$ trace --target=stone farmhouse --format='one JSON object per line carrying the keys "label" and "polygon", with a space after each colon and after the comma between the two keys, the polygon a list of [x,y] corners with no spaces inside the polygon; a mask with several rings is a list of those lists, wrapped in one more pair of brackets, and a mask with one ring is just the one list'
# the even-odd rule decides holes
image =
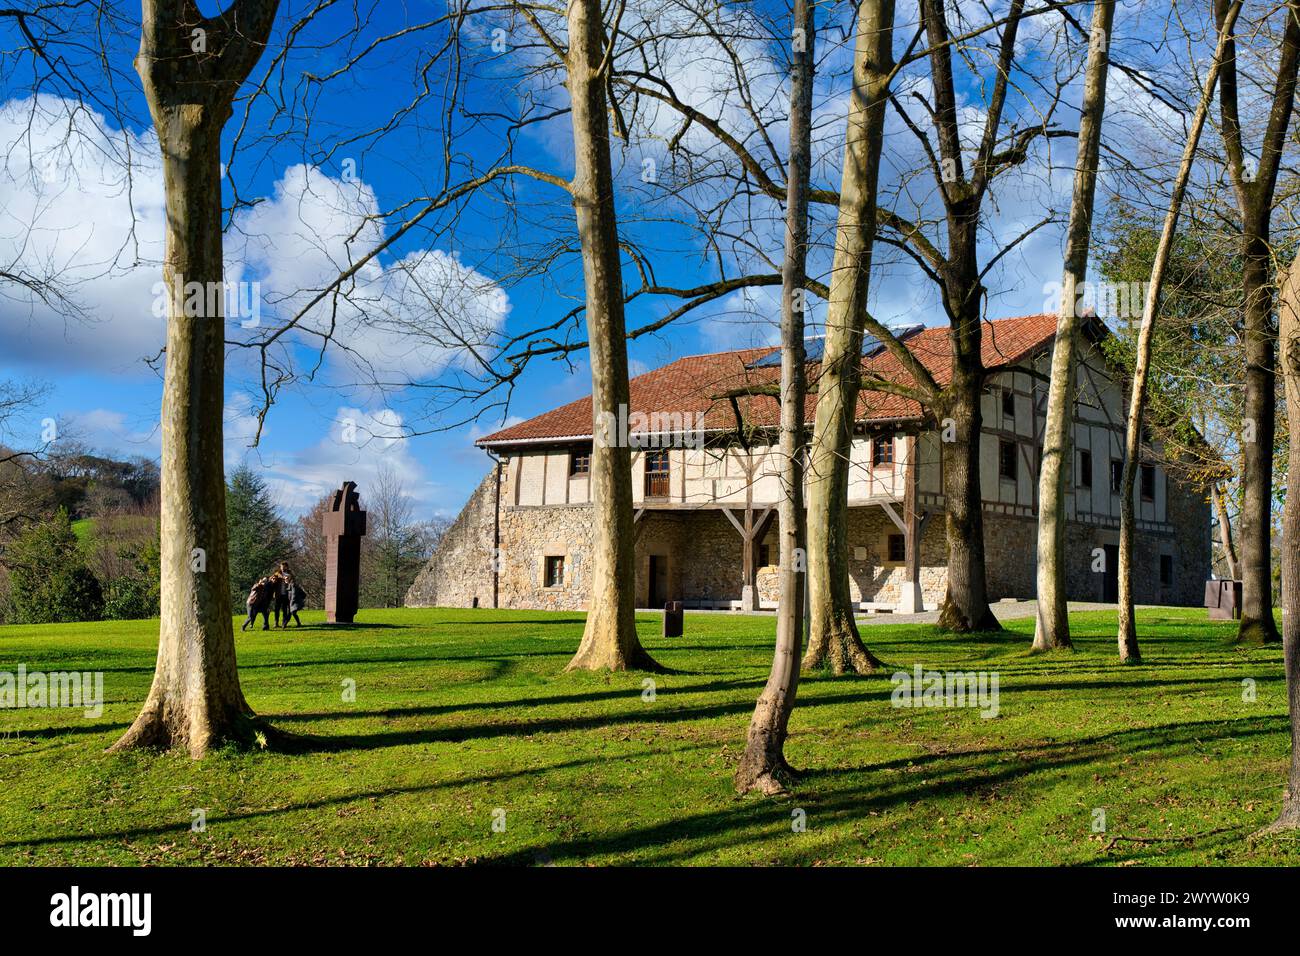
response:
{"label": "stone farmhouse", "polygon": [[[779,350],[758,348],[684,357],[631,380],[629,410],[616,421],[633,446],[637,605],[653,609],[678,599],[687,607],[744,610],[774,609],[778,597],[776,511],[780,490],[776,445],[777,403],[769,394],[720,399],[747,384],[771,383],[779,378]],[[408,605],[423,606],[582,609],[586,602],[591,523],[588,493],[594,418],[587,397],[485,437],[476,442],[496,461],[407,594]],[[849,537],[852,592],[863,612],[933,609],[944,597],[946,573],[939,427],[915,401],[870,390],[860,395],[851,460]],[[982,357],[989,373],[982,411],[981,474],[989,592],[992,599],[1030,598],[1035,594],[1038,474],[1055,315],[1036,315],[985,322]],[[1071,600],[1114,601],[1117,595],[1118,536],[1126,396],[1124,377],[1103,354],[1104,324],[1093,321],[1083,337],[1078,356],[1073,461],[1068,478],[1067,583]],[[1138,519],[1135,585],[1137,602],[1198,606],[1211,568],[1210,513],[1205,490],[1185,484],[1166,470],[1158,447],[1147,448],[1134,491]],[[943,384],[950,368],[948,329],[916,327],[904,331],[906,345]],[[866,342],[863,367],[873,375],[906,382],[901,366],[879,343]],[[810,397],[807,420],[812,421],[816,395]]]}

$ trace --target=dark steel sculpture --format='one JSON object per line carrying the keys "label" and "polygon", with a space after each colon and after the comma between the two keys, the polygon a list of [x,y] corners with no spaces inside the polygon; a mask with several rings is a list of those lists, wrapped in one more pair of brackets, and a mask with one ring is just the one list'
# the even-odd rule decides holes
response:
{"label": "dark steel sculpture", "polygon": [[366,532],[366,512],[360,509],[355,482],[345,481],[340,489],[334,493],[329,510],[323,518],[323,530],[327,543],[325,595],[325,606],[327,621],[333,623],[352,623],[358,608],[360,567],[360,539]]}

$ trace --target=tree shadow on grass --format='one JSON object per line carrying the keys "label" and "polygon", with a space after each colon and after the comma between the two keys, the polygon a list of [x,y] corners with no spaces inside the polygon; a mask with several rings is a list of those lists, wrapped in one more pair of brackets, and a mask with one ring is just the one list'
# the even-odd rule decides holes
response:
{"label": "tree shadow on grass", "polygon": [[[1005,750],[972,751],[930,756],[926,779],[895,784],[896,778],[887,778],[881,787],[850,782],[897,765],[897,760],[884,764],[805,771],[789,800],[737,799],[732,806],[613,833],[543,842],[493,859],[494,864],[527,865],[543,861],[580,863],[594,856],[651,853],[645,861],[663,865],[690,860],[731,847],[769,845],[778,841],[788,850],[791,833],[789,807],[796,804],[823,827],[840,822],[869,822],[883,811],[948,796],[988,795],[1001,787],[1045,771],[1054,771],[1158,748],[1166,757],[1199,750],[1207,740],[1278,733],[1275,719],[1251,716],[1230,721],[1167,725],[1114,732],[1090,738]],[[817,855],[823,857],[843,851],[851,841],[841,840],[831,846],[819,845]],[[1014,764],[991,758],[1009,752],[1019,757]],[[834,790],[818,791],[816,784],[841,781]],[[870,836],[863,836],[860,845],[864,853]],[[1018,756],[1030,751],[1032,760]],[[1207,732],[1217,725],[1219,733]]]}
{"label": "tree shadow on grass", "polygon": [[[706,720],[752,712],[753,702],[747,699],[668,708],[642,705],[638,710],[546,717],[530,720],[513,719],[484,723],[405,729],[363,734],[342,734],[334,736],[303,735],[297,748],[305,752],[340,752],[479,740],[603,729],[626,724],[677,724],[685,721]],[[882,702],[891,698],[892,690],[885,686],[881,690],[810,695],[801,699],[797,711],[848,703]],[[1041,691],[1070,690],[1096,690],[1103,687],[1130,688],[1127,682],[1065,681],[1057,683],[1011,685],[1000,690],[1002,698]],[[459,708],[450,704],[446,710],[437,710],[438,704],[430,708],[395,708],[376,715],[390,719],[453,712]],[[1180,686],[1185,684],[1235,682],[1233,678],[1194,678],[1144,682],[1144,686]],[[476,703],[465,710],[531,706],[537,698],[514,701]],[[272,720],[300,719],[351,720],[353,712],[339,711],[315,717],[289,715],[273,716]],[[637,688],[627,688],[596,699],[640,696]],[[733,686],[758,688],[764,682],[760,678],[739,681]]]}
{"label": "tree shadow on grass", "polygon": [[[460,662],[478,662],[497,659],[503,655],[488,656],[483,654],[467,655],[415,655],[410,654],[397,657],[360,657],[278,661],[239,664],[239,671],[270,668],[315,668],[349,665]],[[572,657],[572,651],[537,651],[531,652],[512,653],[504,656],[512,658],[553,657]]]}
{"label": "tree shadow on grass", "polygon": [[[396,718],[437,715],[477,710],[493,710],[523,707],[586,703],[639,696],[641,691],[639,686],[609,691],[504,700],[471,701],[463,703],[409,707],[397,707],[363,711],[348,710],[317,712],[294,712],[268,715],[269,719],[278,722],[301,720],[330,720],[370,718]],[[765,682],[760,679],[738,679],[703,684],[664,688],[662,693],[683,694],[707,693],[747,687],[758,688]]]}
{"label": "tree shadow on grass", "polygon": [[[225,822],[270,818],[287,813],[316,810],[359,802],[407,795],[431,793],[441,790],[490,784],[498,784],[535,775],[605,763],[608,757],[592,756],[537,767],[525,768],[458,778],[425,784],[360,791],[280,806],[226,814],[209,812],[206,819],[209,827]],[[187,828],[191,822],[187,819],[154,826],[18,840],[0,841],[0,848],[10,848],[122,840],[154,836],[174,836],[178,830]],[[673,752],[688,752],[704,749],[707,745],[695,744],[673,748]]]}
{"label": "tree shadow on grass", "polygon": [[438,626],[445,627],[468,623],[472,623],[475,627],[482,626],[512,626],[517,627],[539,625],[585,625],[585,618],[547,618],[543,619],[502,619],[465,621],[453,620],[438,622]]}

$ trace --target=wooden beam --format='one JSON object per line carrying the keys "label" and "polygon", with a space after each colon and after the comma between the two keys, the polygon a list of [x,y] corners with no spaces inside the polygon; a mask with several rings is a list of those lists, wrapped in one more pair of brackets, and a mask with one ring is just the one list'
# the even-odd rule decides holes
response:
{"label": "wooden beam", "polygon": [[746,533],[744,528],[740,522],[735,516],[730,508],[723,508],[720,509],[740,535],[744,538]]}
{"label": "wooden beam", "polygon": [[895,524],[899,530],[906,534],[908,529],[907,526],[889,501],[881,500],[880,505]]}

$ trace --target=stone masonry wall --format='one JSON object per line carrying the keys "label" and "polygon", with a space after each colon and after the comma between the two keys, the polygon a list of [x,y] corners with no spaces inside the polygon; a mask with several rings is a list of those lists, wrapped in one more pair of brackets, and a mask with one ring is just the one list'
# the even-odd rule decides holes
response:
{"label": "stone masonry wall", "polygon": [[[1135,536],[1134,573],[1134,595],[1136,603],[1182,606],[1201,606],[1210,566],[1210,505],[1203,492],[1170,476],[1167,485],[1167,517],[1174,531],[1162,532],[1139,527]],[[1036,519],[985,513],[984,519],[987,576],[990,600],[1034,597],[1037,588]],[[1069,521],[1067,527],[1065,562],[1067,596],[1068,600],[1098,602],[1105,600],[1105,570],[1096,570],[1098,557],[1112,562],[1115,552],[1106,553],[1106,546],[1119,547],[1119,523],[1097,524]],[[1172,559],[1172,581],[1167,586],[1161,583],[1160,566],[1162,554]]]}
{"label": "stone masonry wall", "polygon": [[[585,608],[591,544],[590,506],[509,507],[503,502],[500,512],[499,597],[500,607],[575,610]],[[649,567],[651,554],[665,559],[668,598],[690,602],[739,600],[743,583],[741,537],[725,516],[716,510],[647,511],[638,524],[636,546],[636,597],[638,606],[649,606]],[[1210,563],[1209,505],[1203,493],[1169,479],[1168,516],[1176,531],[1168,534],[1139,529],[1135,559],[1135,599],[1140,603],[1199,606]],[[492,538],[495,470],[474,493],[407,594],[407,605],[419,606],[492,606]],[[855,601],[895,604],[899,599],[905,567],[886,561],[888,536],[899,531],[881,507],[851,508],[849,522],[851,593]],[[988,513],[984,515],[989,599],[1032,598],[1036,591],[1036,520]],[[1118,528],[1069,522],[1066,555],[1067,594],[1071,600],[1102,601],[1104,576],[1093,570],[1095,549],[1118,543]],[[925,605],[939,605],[946,589],[946,548],[943,513],[933,513],[922,534],[921,579]],[[761,602],[777,601],[777,529],[775,521],[767,537],[770,565],[758,567],[757,582]],[[564,557],[564,576],[560,586],[545,587],[546,556]],[[1173,558],[1173,581],[1168,587],[1160,585],[1160,555]]]}
{"label": "stone masonry wall", "polygon": [[[592,508],[586,505],[522,507],[503,507],[501,512],[500,607],[576,611],[585,608],[591,551]],[[545,583],[545,560],[547,556],[564,557],[563,581],[557,586],[547,587]]]}
{"label": "stone masonry wall", "polygon": [[482,607],[492,607],[492,571],[493,530],[496,490],[496,468],[487,475],[469,499],[460,514],[444,534],[432,556],[408,590],[405,600],[407,606],[473,607],[476,603]]}

